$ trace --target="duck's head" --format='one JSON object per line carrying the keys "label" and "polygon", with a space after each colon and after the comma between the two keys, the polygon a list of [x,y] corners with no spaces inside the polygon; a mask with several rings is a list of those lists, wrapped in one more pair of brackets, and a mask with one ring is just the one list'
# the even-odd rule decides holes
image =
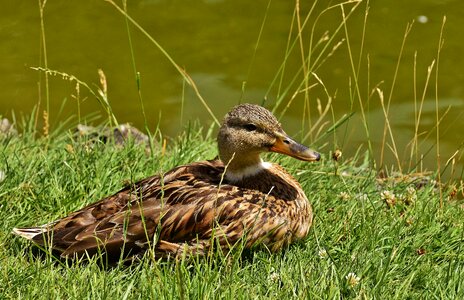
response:
{"label": "duck's head", "polygon": [[220,158],[227,167],[227,173],[228,177],[241,178],[257,173],[264,166],[260,157],[260,153],[270,151],[285,154],[303,161],[318,161],[320,158],[320,154],[296,142],[285,133],[280,124],[270,111],[260,106],[251,104],[241,104],[233,108],[225,117],[221,127],[217,138]]}

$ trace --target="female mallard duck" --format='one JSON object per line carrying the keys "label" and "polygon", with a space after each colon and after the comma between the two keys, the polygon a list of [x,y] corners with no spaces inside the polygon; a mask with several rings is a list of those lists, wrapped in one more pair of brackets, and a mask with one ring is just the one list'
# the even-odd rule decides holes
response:
{"label": "female mallard duck", "polygon": [[256,105],[244,104],[235,107],[226,115],[217,137],[220,159],[193,163],[177,167],[160,176],[153,176],[142,180],[112,195],[56,221],[39,227],[25,228],[15,228],[13,232],[40,245],[48,245],[63,257],[83,256],[86,252],[90,255],[101,252],[114,259],[137,255],[152,248],[157,256],[205,255],[214,246],[218,245],[225,250],[242,241],[246,249],[261,243],[274,252],[307,235],[312,221],[312,209],[299,183],[279,165],[261,161],[260,153],[269,151],[281,153],[306,161],[316,161],[320,159],[320,155],[288,137],[277,120],[268,110]]}

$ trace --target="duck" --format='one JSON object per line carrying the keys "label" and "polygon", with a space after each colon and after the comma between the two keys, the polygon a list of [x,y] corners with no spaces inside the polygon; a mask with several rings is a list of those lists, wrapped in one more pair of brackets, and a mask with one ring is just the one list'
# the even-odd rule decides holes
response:
{"label": "duck", "polygon": [[267,152],[275,152],[308,162],[320,160],[320,154],[295,141],[287,135],[274,115],[264,107],[248,103],[235,106],[226,115],[218,131],[217,142],[219,155],[216,159],[196,162],[175,167],[161,175],[155,175],[136,182],[113,194],[55,221],[41,226],[25,228],[14,228],[12,233],[31,241],[40,247],[51,249],[62,258],[91,257],[101,253],[109,259],[132,258],[141,256],[149,250],[158,258],[204,256],[219,247],[222,251],[229,251],[237,245],[243,245],[244,249],[253,249],[261,245],[273,253],[307,236],[313,220],[312,207],[299,182],[278,164],[262,161],[261,154]]}

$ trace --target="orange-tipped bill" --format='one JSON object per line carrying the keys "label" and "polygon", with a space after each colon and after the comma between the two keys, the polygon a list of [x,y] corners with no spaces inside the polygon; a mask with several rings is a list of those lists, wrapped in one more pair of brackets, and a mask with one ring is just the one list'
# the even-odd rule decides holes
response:
{"label": "orange-tipped bill", "polygon": [[270,151],[283,154],[288,155],[297,159],[305,161],[320,161],[320,154],[310,149],[303,145],[298,143],[289,137],[287,136],[277,137],[275,144],[270,148]]}

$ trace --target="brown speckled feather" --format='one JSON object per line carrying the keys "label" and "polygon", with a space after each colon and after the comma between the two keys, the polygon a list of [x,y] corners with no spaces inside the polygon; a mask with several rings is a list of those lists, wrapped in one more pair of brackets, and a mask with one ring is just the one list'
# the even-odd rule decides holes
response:
{"label": "brown speckled feather", "polygon": [[128,256],[137,254],[156,242],[154,249],[157,254],[163,256],[171,255],[178,256],[185,250],[192,254],[205,254],[214,242],[213,235],[222,248],[226,249],[238,242],[242,236],[246,238],[245,246],[249,248],[258,243],[264,244],[275,251],[297,239],[305,237],[310,227],[312,216],[311,207],[298,184],[282,169],[275,164],[268,170],[263,170],[257,180],[246,180],[230,185],[226,181],[220,182],[224,169],[222,162],[216,160],[196,163],[175,168],[164,175],[150,177],[137,183],[55,222],[48,230],[50,234],[38,234],[31,239],[38,244],[44,244],[44,236],[50,235],[53,247],[61,252],[63,256],[82,255],[86,250],[90,255],[103,248],[109,257],[119,257],[123,246]]}

